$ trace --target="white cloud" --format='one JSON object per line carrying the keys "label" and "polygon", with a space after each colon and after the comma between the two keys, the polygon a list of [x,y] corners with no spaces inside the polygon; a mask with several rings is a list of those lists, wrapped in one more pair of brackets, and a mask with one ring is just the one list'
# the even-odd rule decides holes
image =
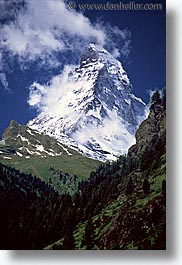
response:
{"label": "white cloud", "polygon": [[[2,65],[6,60],[6,51],[10,52],[9,58],[18,58],[20,68],[23,70],[27,68],[30,61],[37,61],[39,66],[48,69],[56,68],[61,65],[78,63],[78,59],[84,48],[90,42],[94,42],[101,46],[103,46],[111,52],[115,58],[123,56],[127,57],[130,51],[130,32],[127,30],[122,30],[115,26],[113,27],[109,24],[105,24],[101,21],[93,23],[83,14],[67,8],[66,3],[62,0],[18,0],[20,1],[12,0],[10,1],[2,0],[0,2],[0,8],[1,12],[0,19],[7,19],[7,23],[1,25],[0,38],[0,62],[1,82],[6,90],[8,90],[8,84],[6,76],[7,64]],[[38,96],[36,96],[36,100],[38,100]],[[34,100],[30,103],[33,104]]]}
{"label": "white cloud", "polygon": [[3,86],[6,91],[10,92],[10,90],[8,86],[8,82],[6,76],[4,72],[2,58],[2,54],[0,51],[0,82]]}
{"label": "white cloud", "polygon": [[19,9],[23,8],[23,1],[25,0],[0,0],[0,19],[1,21],[5,19],[7,20],[14,19]]}
{"label": "white cloud", "polygon": [[[121,30],[117,27],[112,27],[108,24],[104,24],[100,22],[91,23],[89,19],[81,13],[68,9],[64,1],[62,0],[25,0],[26,3],[23,8],[16,9],[20,11],[12,12],[13,8],[10,4],[8,7],[10,13],[13,13],[14,19],[7,24],[4,24],[1,29],[0,43],[0,47],[9,50],[13,55],[17,55],[21,62],[39,59],[43,61],[50,61],[51,66],[58,65],[54,52],[63,52],[70,50],[75,50],[75,52],[80,53],[85,45],[86,45],[90,42],[94,42],[102,46],[104,46],[118,58],[121,54],[127,55],[129,50],[129,42],[126,42],[130,36],[128,30]],[[2,8],[3,12],[7,17],[7,8]],[[5,6],[6,1],[3,0],[2,6]],[[50,54],[54,56],[50,58]]]}
{"label": "white cloud", "polygon": [[[109,150],[110,148],[111,143],[113,153],[115,149],[118,150],[118,142],[122,143],[119,148],[126,150],[129,146],[135,142],[135,140],[134,136],[130,134],[126,128],[126,125],[124,125],[119,117],[114,113],[110,113],[110,117],[104,119],[102,125],[95,126],[93,130],[93,125],[88,125],[87,128],[81,130],[73,134],[73,139],[80,144],[86,144],[88,141],[92,141],[94,139],[102,146],[104,150]],[[116,146],[114,146],[114,143],[116,143]]]}
{"label": "white cloud", "polygon": [[[54,77],[52,79],[49,84],[45,85],[40,85],[39,83],[35,82],[31,85],[30,90],[28,102],[29,105],[35,108],[40,112],[42,112],[46,111],[50,112],[54,115],[59,115],[63,109],[64,110],[65,110],[65,106],[60,106],[59,102],[59,98],[60,98],[66,94],[70,96],[71,98],[73,89],[76,85],[74,82],[69,80],[69,78],[68,73],[76,66],[70,65],[66,65],[63,70],[61,74]],[[66,93],[69,89],[70,93]],[[79,85],[81,84],[76,84]]]}
{"label": "white cloud", "polygon": [[3,86],[6,91],[10,92],[9,88],[8,87],[8,82],[5,74],[1,72],[0,73],[0,82],[1,82]]}
{"label": "white cloud", "polygon": [[29,96],[28,103],[30,106],[35,107],[35,106],[39,109],[41,106],[41,99],[43,94],[44,88],[44,87],[39,84],[35,82],[31,85],[30,89],[30,93]]}
{"label": "white cloud", "polygon": [[113,52],[112,50],[112,55],[116,58],[120,57],[121,55],[121,54],[118,48],[114,48]]}
{"label": "white cloud", "polygon": [[26,9],[20,11],[16,20],[2,27],[1,32],[1,46],[10,50],[13,54],[17,54],[21,57],[33,60],[39,57],[43,57],[52,52],[53,51],[59,51],[67,49],[68,38],[80,37],[86,40],[93,38],[99,43],[103,45],[105,40],[105,33],[100,29],[98,29],[91,24],[88,18],[79,13],[67,9],[65,3],[61,0],[26,0],[27,4]]}
{"label": "white cloud", "polygon": [[107,42],[105,43],[106,49],[107,49],[112,53],[115,58],[121,57],[126,58],[128,57],[131,49],[131,33],[130,31],[126,29],[122,30],[116,26],[112,26],[109,24],[105,25],[103,25],[103,29],[107,37]]}
{"label": "white cloud", "polygon": [[123,47],[122,47],[120,52],[124,57],[128,57],[130,53],[131,47],[130,48],[131,42],[131,40],[125,40]]}
{"label": "white cloud", "polygon": [[[34,83],[30,88],[30,92],[28,102],[29,105],[37,109],[40,114],[51,117],[56,120],[62,118],[62,123],[63,127],[69,124],[69,119],[75,126],[80,117],[84,125],[84,114],[79,110],[78,112],[78,100],[86,95],[88,90],[87,86],[89,87],[93,85],[93,80],[81,80],[76,82],[71,78],[69,78],[69,74],[71,70],[76,67],[73,65],[67,65],[63,70],[62,74],[53,77],[49,84],[40,85],[39,83]],[[123,123],[121,118],[114,112],[108,110],[108,116],[103,119],[101,124],[97,124],[97,120],[95,120],[95,126],[92,122],[84,126],[83,124],[82,128],[71,135],[72,139],[81,145],[89,144],[87,142],[93,143],[97,142],[101,147],[102,149],[119,155],[122,152],[126,152],[129,146],[135,142],[135,138],[127,129],[127,125]],[[82,91],[78,94],[73,91],[77,90],[75,91]],[[86,113],[89,115],[93,115],[92,110],[91,113]],[[98,115],[97,111],[93,114]],[[82,100],[79,104],[83,104]]]}

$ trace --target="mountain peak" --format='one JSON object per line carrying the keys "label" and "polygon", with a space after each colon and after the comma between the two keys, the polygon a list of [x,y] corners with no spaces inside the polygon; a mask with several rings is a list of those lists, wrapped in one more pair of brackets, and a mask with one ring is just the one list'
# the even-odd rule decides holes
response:
{"label": "mountain peak", "polygon": [[15,137],[13,136],[17,134],[15,133],[19,130],[19,126],[20,126],[15,120],[11,120],[9,125],[4,132],[2,138],[4,139],[2,140],[7,140],[8,138]]}
{"label": "mountain peak", "polygon": [[84,50],[81,56],[80,65],[91,63],[98,61],[99,61],[105,64],[109,61],[112,63],[113,62],[118,62],[110,53],[101,46],[91,43],[90,43]]}
{"label": "mountain peak", "polygon": [[89,47],[86,47],[82,54],[80,62],[80,66],[81,65],[88,63],[94,62],[98,60],[99,59],[98,52],[96,48],[96,45],[91,43],[87,46]]}
{"label": "mountain peak", "polygon": [[97,49],[95,48],[99,46],[94,43],[89,43],[88,46],[88,48],[95,49]]}
{"label": "mountain peak", "polygon": [[9,127],[10,126],[16,127],[20,125],[14,120],[11,120],[10,123]]}
{"label": "mountain peak", "polygon": [[76,68],[68,75],[71,86],[58,101],[56,112],[50,110],[42,113],[28,124],[31,128],[45,133],[57,139],[63,143],[89,157],[103,161],[115,159],[120,155],[127,152],[129,146],[135,142],[134,135],[139,124],[144,117],[145,107],[145,103],[140,99],[135,96],[132,92],[132,86],[128,77],[121,63],[108,52],[104,49],[94,44],[89,44],[83,52],[80,62],[80,66]]}

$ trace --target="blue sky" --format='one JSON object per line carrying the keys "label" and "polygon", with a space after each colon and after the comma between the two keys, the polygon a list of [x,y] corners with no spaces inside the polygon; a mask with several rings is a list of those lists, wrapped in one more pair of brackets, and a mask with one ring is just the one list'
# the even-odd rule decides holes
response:
{"label": "blue sky", "polygon": [[[36,115],[36,110],[29,106],[28,102],[31,85],[35,82],[42,84],[49,82],[52,78],[60,73],[65,65],[74,64],[78,64],[81,53],[85,46],[92,42],[98,43],[107,49],[121,61],[131,81],[135,95],[141,97],[145,102],[149,101],[149,90],[160,89],[165,86],[166,79],[165,72],[166,65],[165,56],[166,51],[165,18],[165,1],[150,1],[153,3],[161,3],[163,6],[163,10],[153,11],[88,11],[70,10],[66,1],[58,0],[27,0],[11,1],[1,0],[0,3],[0,111],[0,137],[12,118],[21,124],[25,124]],[[74,1],[77,3],[86,3],[94,1]],[[116,4],[116,0],[109,2]],[[108,2],[103,0],[98,2]],[[151,2],[142,0],[141,2]]]}

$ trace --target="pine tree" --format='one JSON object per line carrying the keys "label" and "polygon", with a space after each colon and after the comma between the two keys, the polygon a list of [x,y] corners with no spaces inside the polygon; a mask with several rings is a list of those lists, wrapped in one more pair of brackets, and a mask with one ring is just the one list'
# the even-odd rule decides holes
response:
{"label": "pine tree", "polygon": [[162,104],[165,110],[166,108],[166,89],[165,87],[162,91]]}
{"label": "pine tree", "polygon": [[63,241],[63,249],[66,250],[74,250],[75,248],[75,244],[74,240],[73,231],[69,231],[69,234],[67,233]]}
{"label": "pine tree", "polygon": [[153,103],[160,104],[161,104],[161,100],[160,95],[158,90],[156,91],[155,91],[151,97],[151,106]]}
{"label": "pine tree", "polygon": [[146,178],[143,183],[143,189],[145,195],[146,193],[146,195],[150,193],[150,184],[147,178]]}
{"label": "pine tree", "polygon": [[166,198],[166,181],[165,178],[162,182],[162,194],[165,200]]}
{"label": "pine tree", "polygon": [[134,188],[134,184],[131,176],[130,176],[127,186],[126,191],[126,195],[129,195],[133,192]]}
{"label": "pine tree", "polygon": [[85,229],[85,233],[84,238],[82,243],[84,247],[86,244],[86,249],[89,250],[91,250],[93,248],[94,244],[94,226],[92,220],[93,219],[89,219]]}

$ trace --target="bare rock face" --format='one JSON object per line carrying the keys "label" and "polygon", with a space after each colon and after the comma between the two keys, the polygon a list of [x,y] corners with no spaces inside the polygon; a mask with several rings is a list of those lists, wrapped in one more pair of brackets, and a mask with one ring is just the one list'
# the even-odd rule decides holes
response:
{"label": "bare rock face", "polygon": [[151,105],[150,110],[150,112],[147,119],[142,122],[139,127],[137,131],[135,136],[136,138],[136,144],[130,147],[128,152],[129,156],[135,156],[140,153],[145,151],[148,145],[149,145],[156,142],[156,140],[166,134],[166,113],[165,109],[163,105],[156,102],[155,102]]}

